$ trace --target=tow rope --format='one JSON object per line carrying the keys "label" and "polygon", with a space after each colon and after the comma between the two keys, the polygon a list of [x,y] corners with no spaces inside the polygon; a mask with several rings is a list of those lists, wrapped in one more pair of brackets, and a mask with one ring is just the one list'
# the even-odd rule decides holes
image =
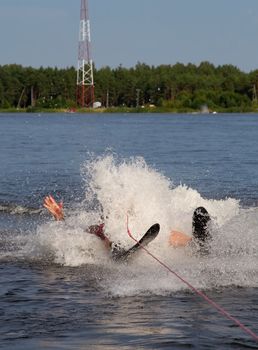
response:
{"label": "tow rope", "polygon": [[258,341],[258,335],[256,334],[251,330],[243,324],[235,317],[233,316],[222,307],[210,298],[204,293],[201,291],[197,289],[184,278],[182,277],[176,272],[163,262],[157,257],[153,254],[145,247],[141,246],[141,245],[138,240],[134,237],[133,236],[129,228],[129,224],[128,215],[127,217],[127,232],[130,238],[134,240],[135,242],[140,244],[141,248],[142,249],[157,262],[172,274],[175,276],[185,284],[194,292],[209,303],[212,306],[220,313],[230,320],[232,321],[246,333],[252,337],[257,343]]}

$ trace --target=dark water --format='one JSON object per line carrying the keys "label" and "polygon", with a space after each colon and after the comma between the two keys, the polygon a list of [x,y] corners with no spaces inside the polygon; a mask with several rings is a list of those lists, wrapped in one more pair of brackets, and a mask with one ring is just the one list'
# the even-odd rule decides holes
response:
{"label": "dark water", "polygon": [[[118,265],[112,262],[98,241],[84,232],[86,226],[100,219],[100,205],[108,216],[106,224],[110,237],[128,247],[133,244],[126,235],[125,218],[128,211],[133,232],[142,233],[155,221],[161,224],[160,237],[151,244],[149,249],[196,287],[201,289],[254,332],[258,334],[258,225],[258,115],[46,115],[0,115],[0,310],[0,348],[7,349],[190,349],[253,349],[258,347],[254,340],[220,314],[142,252],[129,265]],[[204,204],[214,220],[212,247],[209,256],[197,256],[187,249],[175,250],[167,245],[169,229],[176,228],[191,234],[191,216],[194,208]],[[66,214],[66,223],[55,223],[42,208],[43,197],[49,193],[64,201]]]}

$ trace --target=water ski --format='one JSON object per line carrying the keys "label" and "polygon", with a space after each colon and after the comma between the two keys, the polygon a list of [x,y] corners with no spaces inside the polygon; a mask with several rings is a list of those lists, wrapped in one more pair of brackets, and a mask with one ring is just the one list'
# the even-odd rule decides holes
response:
{"label": "water ski", "polygon": [[155,239],[158,234],[160,229],[160,225],[158,223],[153,225],[148,229],[148,230],[143,236],[134,246],[127,250],[122,249],[119,247],[114,247],[112,251],[112,258],[116,261],[124,261],[132,257],[132,255],[139,251],[142,247],[146,247],[149,243]]}

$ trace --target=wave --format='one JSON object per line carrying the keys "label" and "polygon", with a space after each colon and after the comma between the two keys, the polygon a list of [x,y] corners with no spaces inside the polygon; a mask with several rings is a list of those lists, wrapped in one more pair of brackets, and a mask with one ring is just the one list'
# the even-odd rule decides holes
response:
{"label": "wave", "polygon": [[33,215],[42,213],[43,210],[40,208],[36,208],[26,207],[21,205],[15,204],[10,204],[0,203],[0,213],[7,213],[13,215]]}
{"label": "wave", "polygon": [[[184,288],[180,281],[170,275],[149,256],[142,251],[129,264],[118,264],[114,263],[98,238],[87,233],[87,226],[101,222],[104,215],[106,233],[112,241],[118,242],[127,249],[134,244],[127,234],[126,219],[128,214],[130,229],[138,239],[153,223],[160,222],[161,229],[159,235],[148,247],[150,251],[183,276],[198,288],[217,288],[234,285],[258,287],[258,231],[257,227],[258,207],[242,208],[239,201],[233,198],[219,200],[204,198],[196,190],[183,185],[175,186],[171,180],[158,171],[148,166],[143,158],[132,158],[125,160],[117,160],[113,155],[109,155],[90,160],[82,166],[82,175],[85,185],[85,199],[66,215],[66,222],[56,222],[51,219],[44,223],[38,225],[35,231],[13,235],[8,238],[16,243],[11,247],[19,247],[11,250],[3,249],[0,256],[3,259],[26,259],[34,261],[49,262],[66,266],[80,266],[85,265],[104,266],[109,271],[100,282],[113,295],[131,295],[148,291],[159,294],[166,293]],[[194,209],[199,206],[205,206],[212,218],[212,240],[209,254],[205,256],[198,255],[190,247],[175,249],[168,245],[169,232],[173,229],[182,231],[191,235],[192,216]],[[21,213],[38,214],[42,209],[22,208]],[[3,207],[2,211],[19,213],[18,207]]]}

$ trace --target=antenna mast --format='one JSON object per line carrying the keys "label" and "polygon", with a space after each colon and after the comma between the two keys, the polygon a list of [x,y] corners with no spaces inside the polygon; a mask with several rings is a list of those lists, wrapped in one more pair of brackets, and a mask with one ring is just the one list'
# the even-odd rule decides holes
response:
{"label": "antenna mast", "polygon": [[91,58],[91,44],[90,25],[88,9],[88,0],[81,0],[80,21],[79,41],[78,54],[77,82],[77,102],[78,106],[83,107],[93,107],[94,101],[94,90],[93,67],[93,62]]}

